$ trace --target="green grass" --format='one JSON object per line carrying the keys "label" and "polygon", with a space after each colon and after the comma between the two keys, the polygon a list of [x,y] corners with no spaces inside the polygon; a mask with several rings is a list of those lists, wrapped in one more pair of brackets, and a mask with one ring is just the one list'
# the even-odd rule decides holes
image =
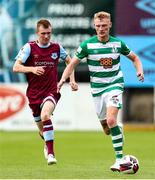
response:
{"label": "green grass", "polygon": [[37,132],[6,132],[0,131],[0,179],[151,179],[155,178],[155,132],[126,132],[125,135],[126,136],[124,150],[124,154],[130,154],[134,155],[139,159],[140,165],[140,169],[136,174],[132,175],[125,175],[121,173],[112,172],[108,169],[114,162],[114,154],[111,143],[111,140],[109,136],[105,136],[102,132],[55,132],[55,144],[56,156],[58,161],[57,165],[48,166],[44,158],[43,153],[43,142],[38,135]]}

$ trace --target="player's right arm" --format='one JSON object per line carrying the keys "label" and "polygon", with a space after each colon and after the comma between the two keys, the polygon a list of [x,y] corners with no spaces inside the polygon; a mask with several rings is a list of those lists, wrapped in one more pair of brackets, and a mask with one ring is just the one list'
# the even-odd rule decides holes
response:
{"label": "player's right arm", "polygon": [[19,52],[15,59],[16,59],[16,60],[13,66],[13,72],[26,73],[32,73],[37,75],[41,75],[44,74],[44,68],[41,66],[33,67],[35,66],[25,66],[24,64],[28,58],[30,54],[31,48],[30,50],[30,46],[27,42],[27,44],[25,44],[21,50]]}
{"label": "player's right arm", "polygon": [[67,79],[69,77],[70,77],[75,68],[80,62],[83,58],[87,57],[88,53],[87,55],[86,45],[84,41],[78,48],[76,52],[74,57],[72,58],[70,63],[69,63],[65,69],[59,82],[57,88],[58,88],[58,92],[59,91]]}
{"label": "player's right arm", "polygon": [[32,73],[37,75],[41,75],[44,74],[44,70],[45,71],[43,67],[39,66],[35,67],[31,66],[25,66],[22,64],[22,60],[21,59],[17,59],[14,64],[13,68],[13,72],[24,73]]}

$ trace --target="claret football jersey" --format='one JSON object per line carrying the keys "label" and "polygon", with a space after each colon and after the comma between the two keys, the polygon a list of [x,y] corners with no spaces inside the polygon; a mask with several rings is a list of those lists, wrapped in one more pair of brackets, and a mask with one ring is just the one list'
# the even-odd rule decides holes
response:
{"label": "claret football jersey", "polygon": [[58,74],[57,69],[58,63],[60,58],[64,60],[66,59],[67,55],[66,51],[60,45],[56,43],[50,43],[49,45],[41,47],[34,41],[28,43],[21,49],[16,58],[17,59],[21,59],[24,65],[27,66],[41,66],[44,68],[45,72],[44,74],[39,76],[32,73],[26,73],[27,81],[28,81],[27,96],[29,99],[30,103],[38,103],[42,101],[45,97],[51,93],[53,93],[51,94],[57,93],[57,82]]}

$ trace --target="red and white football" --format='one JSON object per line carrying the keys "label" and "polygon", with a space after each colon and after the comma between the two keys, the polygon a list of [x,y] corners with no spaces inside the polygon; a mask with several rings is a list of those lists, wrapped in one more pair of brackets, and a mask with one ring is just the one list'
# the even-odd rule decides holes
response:
{"label": "red and white football", "polygon": [[139,162],[137,158],[135,156],[131,155],[125,155],[122,160],[120,166],[120,172],[124,173],[125,174],[134,174],[138,171],[139,167]]}

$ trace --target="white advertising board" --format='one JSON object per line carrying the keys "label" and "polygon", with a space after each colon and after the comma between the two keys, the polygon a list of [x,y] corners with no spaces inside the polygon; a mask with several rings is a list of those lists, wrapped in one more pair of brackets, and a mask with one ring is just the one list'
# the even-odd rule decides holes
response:
{"label": "white advertising board", "polygon": [[[57,105],[57,106],[52,117],[53,123],[56,130],[102,130],[99,122],[96,115],[94,107],[93,100],[91,96],[89,84],[87,83],[79,83],[79,90],[76,92],[71,91],[70,87],[67,83],[62,87],[61,94],[61,98]],[[33,117],[31,113],[25,93],[27,86],[24,82],[24,84],[0,84],[0,130],[20,130],[18,131],[27,130],[37,130]]]}

